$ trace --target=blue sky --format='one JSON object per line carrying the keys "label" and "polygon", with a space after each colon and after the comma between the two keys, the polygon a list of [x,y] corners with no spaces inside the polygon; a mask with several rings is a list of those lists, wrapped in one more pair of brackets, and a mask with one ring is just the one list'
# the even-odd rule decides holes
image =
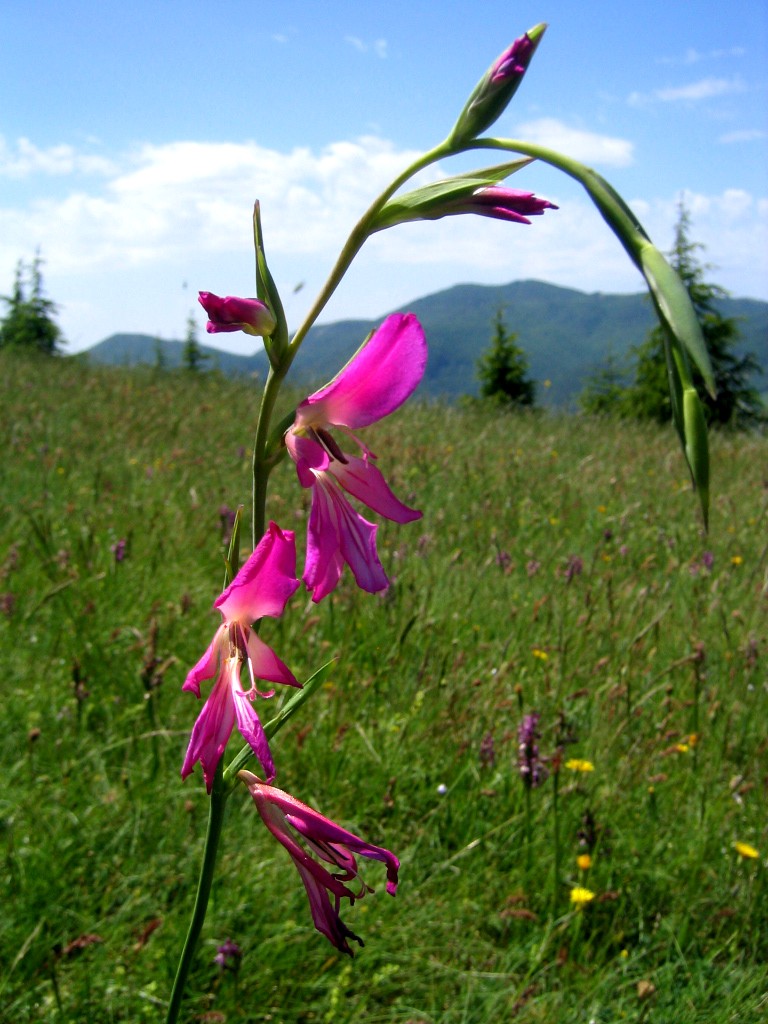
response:
{"label": "blue sky", "polygon": [[[16,262],[42,252],[47,291],[60,306],[60,320],[73,352],[120,330],[180,338],[199,289],[226,294],[253,294],[251,203],[261,199],[267,251],[292,324],[297,324],[329,270],[346,233],[374,195],[411,159],[446,136],[481,73],[515,37],[542,20],[550,26],[518,93],[493,133],[544,142],[596,167],[628,200],[659,247],[668,248],[681,194],[691,210],[694,238],[705,245],[712,278],[736,294],[768,299],[768,19],[765,2],[699,0],[688,4],[531,1],[383,0],[374,5],[340,0],[238,0],[111,3],[4,0],[0,52],[0,294],[9,292]],[[469,216],[407,226],[384,233],[369,242],[322,318],[378,317],[410,300],[463,281],[490,284],[532,277],[587,291],[641,291],[642,281],[577,185],[536,163],[509,181],[558,202],[560,209],[524,228]],[[227,334],[221,345],[249,352],[253,339]],[[484,163],[477,158],[440,167],[445,173]]]}

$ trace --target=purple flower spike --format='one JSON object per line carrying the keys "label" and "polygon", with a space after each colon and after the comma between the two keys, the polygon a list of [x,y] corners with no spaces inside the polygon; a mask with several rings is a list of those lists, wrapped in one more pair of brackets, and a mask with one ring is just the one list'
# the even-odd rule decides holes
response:
{"label": "purple flower spike", "polygon": [[199,300],[209,318],[206,328],[208,333],[213,333],[241,331],[254,336],[270,336],[276,325],[275,319],[269,308],[262,302],[256,299],[230,296],[220,297],[210,292],[199,292]]}
{"label": "purple flower spike", "polygon": [[[351,904],[373,890],[360,879],[355,854],[385,863],[387,875],[387,892],[394,897],[398,882],[399,859],[388,850],[368,843],[285,792],[264,783],[245,769],[238,776],[247,785],[262,819],[270,831],[289,853],[299,873],[306,890],[315,927],[340,951],[353,956],[348,940],[352,940],[363,946],[362,940],[349,929],[339,917],[341,898],[349,899]],[[347,883],[358,882],[358,891],[351,890]],[[332,866],[330,870],[322,865],[322,861]]]}
{"label": "purple flower spike", "polygon": [[[391,414],[412,394],[424,374],[427,352],[423,330],[414,315],[395,314],[389,317],[330,384],[306,398],[297,408],[295,420],[284,439],[303,487],[312,487],[312,503],[308,527],[306,560],[303,580],[317,603],[337,586],[345,564],[349,565],[360,588],[372,593],[388,588],[388,580],[379,559],[376,546],[377,527],[355,511],[345,496],[345,491],[384,517],[401,524],[421,518],[421,512],[407,507],[394,495],[375,463],[376,457],[352,432]],[[358,444],[363,457],[346,454],[329,432],[330,427],[338,427]]]}
{"label": "purple flower spike", "polygon": [[540,758],[537,740],[541,737],[537,727],[541,716],[537,711],[525,716],[518,730],[518,770],[524,785],[528,788],[535,788],[545,781],[548,773]]}

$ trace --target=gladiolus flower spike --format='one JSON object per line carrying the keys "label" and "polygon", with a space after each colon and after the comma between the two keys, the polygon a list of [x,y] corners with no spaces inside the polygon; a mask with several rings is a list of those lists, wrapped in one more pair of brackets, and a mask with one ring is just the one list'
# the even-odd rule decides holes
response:
{"label": "gladiolus flower spike", "polygon": [[[308,527],[306,559],[303,580],[317,603],[335,588],[347,563],[360,587],[372,593],[386,589],[389,583],[377,555],[375,526],[353,509],[343,491],[352,495],[374,511],[395,522],[406,523],[420,518],[422,513],[407,506],[396,497],[375,464],[376,457],[352,432],[391,414],[415,391],[425,371],[427,352],[423,330],[413,314],[395,314],[389,317],[330,383],[301,402],[285,440],[302,486],[312,488],[312,502]],[[354,440],[361,450],[362,458],[343,452],[328,429],[336,426]]]}
{"label": "gladiolus flower spike", "polygon": [[[339,916],[341,898],[348,898],[351,904],[373,890],[359,878],[355,854],[385,863],[387,875],[387,892],[393,896],[397,893],[399,859],[388,850],[368,843],[280,789],[264,784],[253,773],[243,770],[238,775],[250,791],[262,820],[273,835],[289,853],[299,873],[306,890],[315,927],[340,951],[353,956],[348,939],[362,946],[364,942],[346,926]],[[359,882],[359,891],[353,891],[346,883]],[[320,861],[333,865],[329,871]]]}
{"label": "gladiolus flower spike", "polygon": [[[222,614],[223,620],[204,655],[189,673],[181,689],[193,692],[199,699],[201,681],[219,675],[193,728],[181,774],[183,779],[190,775],[196,762],[201,762],[206,786],[210,793],[216,769],[235,724],[256,755],[269,781],[275,777],[274,765],[266,736],[253,704],[256,697],[271,697],[274,691],[261,692],[256,685],[256,679],[296,686],[301,686],[287,667],[253,630],[251,624],[265,616],[280,617],[288,600],[300,585],[296,575],[296,557],[294,532],[282,530],[271,521],[267,532],[230,584],[213,604]],[[250,685],[245,690],[241,687],[240,675],[243,665],[247,666]]]}
{"label": "gladiolus flower spike", "polygon": [[215,333],[241,331],[253,336],[268,336],[274,331],[276,324],[275,318],[267,305],[259,300],[252,298],[242,298],[231,296],[221,297],[209,292],[199,292],[199,300],[209,318],[206,328],[208,333]]}

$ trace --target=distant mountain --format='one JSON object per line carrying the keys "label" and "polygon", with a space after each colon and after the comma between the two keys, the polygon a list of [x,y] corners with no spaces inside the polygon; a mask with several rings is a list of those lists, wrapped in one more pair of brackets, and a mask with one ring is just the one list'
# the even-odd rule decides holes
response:
{"label": "distant mountain", "polygon": [[[416,313],[425,330],[429,346],[429,363],[420,391],[421,396],[452,398],[477,393],[476,360],[489,344],[492,321],[498,309],[504,307],[508,329],[515,332],[530,361],[530,375],[540,383],[546,380],[552,383],[537,390],[539,402],[562,407],[573,404],[589,375],[611,356],[620,366],[634,345],[639,345],[656,320],[647,294],[623,294],[585,293],[529,279],[501,286],[459,285],[415,301],[398,311]],[[325,382],[349,358],[370,331],[380,324],[383,317],[372,320],[350,320],[317,326],[310,331],[289,378],[299,385]],[[91,361],[121,366],[162,361],[167,367],[181,366],[183,342],[161,341],[146,335],[115,334],[86,351]],[[724,316],[738,318],[742,337],[737,352],[753,352],[764,371],[754,384],[761,389],[768,389],[768,303],[760,300],[723,298],[719,307]],[[202,346],[211,359],[206,365],[231,375],[267,375],[267,359],[263,350],[246,357]]]}

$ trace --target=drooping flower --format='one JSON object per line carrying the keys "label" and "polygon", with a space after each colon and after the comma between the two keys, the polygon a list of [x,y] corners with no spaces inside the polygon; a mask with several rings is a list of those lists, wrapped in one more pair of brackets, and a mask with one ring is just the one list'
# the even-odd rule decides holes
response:
{"label": "drooping flower", "polygon": [[[308,529],[304,581],[316,603],[333,590],[339,580],[345,563],[349,565],[360,588],[372,593],[385,589],[389,583],[376,551],[376,527],[353,509],[343,491],[347,492],[373,510],[398,524],[420,519],[422,513],[405,505],[394,495],[375,463],[377,457],[352,433],[394,412],[414,392],[425,370],[427,350],[423,330],[413,314],[394,314],[388,318],[330,383],[301,402],[285,441],[303,487],[312,487],[312,501]],[[336,426],[360,447],[362,458],[344,453],[328,429]]]}
{"label": "drooping flower", "polygon": [[199,300],[209,318],[206,328],[208,333],[234,332],[240,330],[252,336],[270,336],[276,325],[275,318],[266,304],[257,299],[229,296],[221,297],[209,292],[199,292]]}
{"label": "drooping flower", "polygon": [[[193,692],[199,699],[201,681],[217,675],[216,682],[194,726],[181,772],[183,779],[190,775],[196,762],[200,761],[207,789],[210,793],[215,771],[235,724],[258,758],[268,779],[274,778],[275,770],[266,736],[253,704],[256,697],[271,697],[274,691],[261,692],[256,685],[256,679],[296,686],[300,685],[287,667],[252,629],[252,623],[265,616],[280,617],[288,600],[300,584],[296,576],[295,535],[271,522],[267,532],[230,584],[213,604],[224,617],[204,655],[189,673],[182,689]],[[242,665],[247,666],[249,686],[243,690],[240,678]]]}
{"label": "drooping flower", "polygon": [[[265,825],[291,856],[306,890],[315,927],[339,950],[353,956],[349,940],[364,944],[341,920],[339,913],[342,898],[349,899],[351,904],[373,890],[360,879],[355,854],[385,863],[387,875],[387,892],[394,896],[397,890],[399,859],[388,850],[368,843],[285,792],[264,783],[250,772],[243,770],[238,775],[248,788]],[[357,881],[356,892],[346,884]],[[330,871],[321,862],[331,865]]]}

